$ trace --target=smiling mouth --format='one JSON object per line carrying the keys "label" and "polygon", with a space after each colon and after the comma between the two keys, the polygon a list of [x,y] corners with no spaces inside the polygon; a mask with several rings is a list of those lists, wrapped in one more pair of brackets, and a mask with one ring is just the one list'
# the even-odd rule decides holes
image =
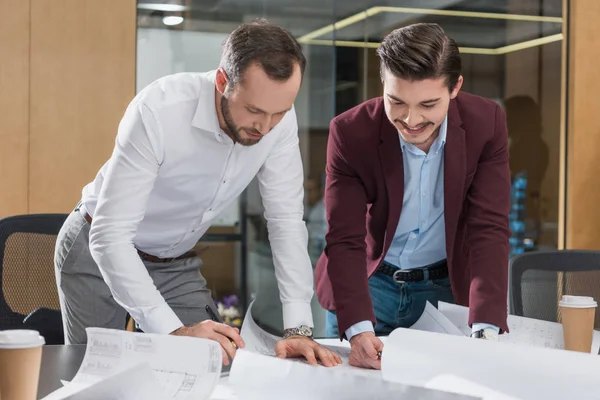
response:
{"label": "smiling mouth", "polygon": [[407,126],[404,124],[402,124],[402,127],[405,132],[412,135],[415,135],[423,133],[430,124],[426,124],[416,128],[411,128]]}

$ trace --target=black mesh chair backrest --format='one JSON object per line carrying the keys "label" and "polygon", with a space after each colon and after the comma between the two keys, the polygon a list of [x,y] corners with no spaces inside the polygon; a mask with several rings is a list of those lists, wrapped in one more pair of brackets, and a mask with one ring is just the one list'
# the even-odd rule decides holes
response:
{"label": "black mesh chair backrest", "polygon": [[31,215],[13,216],[0,219],[0,330],[22,328],[24,318],[32,312],[40,308],[54,310],[59,310],[59,303],[54,270],[54,249],[57,236],[68,214],[33,214]]}
{"label": "black mesh chair backrest", "polygon": [[[561,317],[558,302],[563,295],[572,295],[591,296],[598,300],[600,296],[600,251],[570,250],[559,250],[524,253],[511,259],[509,269],[509,302],[511,314],[556,322],[561,322]],[[599,311],[597,308],[595,324],[597,330],[600,326]]]}

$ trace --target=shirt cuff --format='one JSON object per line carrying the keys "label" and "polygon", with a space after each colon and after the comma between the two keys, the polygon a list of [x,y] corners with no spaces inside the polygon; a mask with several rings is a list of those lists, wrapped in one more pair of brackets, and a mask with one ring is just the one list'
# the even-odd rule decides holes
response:
{"label": "shirt cuff", "polygon": [[178,329],[184,325],[169,305],[165,303],[156,307],[149,311],[144,312],[144,318],[136,319],[136,321],[140,326],[140,327],[145,333],[168,334]]}
{"label": "shirt cuff", "polygon": [[472,326],[472,332],[476,332],[485,329],[490,329],[494,330],[498,335],[500,330],[497,326],[491,324],[483,323],[473,323]]}
{"label": "shirt cuff", "polygon": [[374,330],[372,322],[367,320],[368,321],[362,321],[357,323],[353,325],[345,331],[346,337],[348,341],[350,341],[352,337],[361,333],[367,332],[371,332],[374,333]]}
{"label": "shirt cuff", "polygon": [[294,328],[303,325],[308,326],[314,329],[314,324],[312,315],[312,311],[310,303],[284,303],[282,305],[283,319],[284,329]]}

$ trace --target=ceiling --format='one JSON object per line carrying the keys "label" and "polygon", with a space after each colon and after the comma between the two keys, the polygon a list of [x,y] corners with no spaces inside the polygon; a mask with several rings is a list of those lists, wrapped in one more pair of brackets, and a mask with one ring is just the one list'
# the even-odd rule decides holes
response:
{"label": "ceiling", "polygon": [[[176,14],[185,17],[184,23],[173,29],[181,29],[225,33],[231,31],[239,24],[262,16],[288,29],[297,37],[301,37],[321,28],[371,8],[380,6],[451,11],[507,14],[515,14],[531,16],[562,17],[562,0],[289,0],[139,0],[138,3],[175,4],[185,6],[186,10]],[[508,21],[503,19],[476,18],[461,16],[426,15],[422,13],[381,12],[374,16],[364,18],[346,27],[318,36],[319,40],[335,40],[379,42],[387,32],[397,27],[416,22],[438,22],[461,47],[496,48],[560,33],[562,29],[561,22]],[[165,28],[161,18],[171,13],[138,9],[138,26],[143,27]]]}

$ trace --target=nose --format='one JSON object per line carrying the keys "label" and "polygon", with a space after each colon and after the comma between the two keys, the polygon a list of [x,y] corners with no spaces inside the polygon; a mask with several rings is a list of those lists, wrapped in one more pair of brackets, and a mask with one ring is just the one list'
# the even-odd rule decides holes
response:
{"label": "nose", "polygon": [[402,121],[407,125],[412,128],[416,127],[424,121],[423,117],[416,111],[411,109],[406,110],[406,114],[402,117]]}
{"label": "nose", "polygon": [[271,121],[272,117],[269,115],[264,115],[263,117],[258,120],[254,122],[253,127],[255,129],[263,135],[266,135],[271,129]]}

